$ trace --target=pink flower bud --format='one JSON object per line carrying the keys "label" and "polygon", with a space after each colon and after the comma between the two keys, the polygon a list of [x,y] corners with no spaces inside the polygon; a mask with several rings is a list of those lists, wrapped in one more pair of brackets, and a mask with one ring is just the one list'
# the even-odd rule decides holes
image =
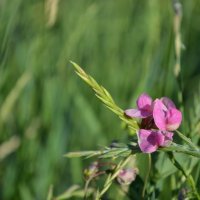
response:
{"label": "pink flower bud", "polygon": [[119,173],[117,177],[117,181],[122,185],[128,185],[135,180],[136,176],[138,173],[138,169],[136,168],[132,169],[131,168],[127,169],[121,169],[121,171]]}

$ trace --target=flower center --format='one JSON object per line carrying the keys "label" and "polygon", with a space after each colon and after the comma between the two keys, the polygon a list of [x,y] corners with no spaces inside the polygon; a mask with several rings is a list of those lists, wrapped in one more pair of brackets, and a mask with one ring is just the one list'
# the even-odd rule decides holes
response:
{"label": "flower center", "polygon": [[150,117],[144,118],[142,119],[141,124],[141,129],[144,129],[149,130],[155,128],[157,128],[154,122],[154,120],[152,116],[148,116]]}

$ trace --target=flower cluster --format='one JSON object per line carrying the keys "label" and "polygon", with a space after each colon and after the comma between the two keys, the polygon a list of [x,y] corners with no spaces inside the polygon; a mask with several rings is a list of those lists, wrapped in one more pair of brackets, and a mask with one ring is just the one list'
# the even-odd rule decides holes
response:
{"label": "flower cluster", "polygon": [[141,150],[145,153],[151,153],[155,151],[160,147],[168,146],[173,139],[173,135],[172,131],[176,130],[180,125],[182,120],[182,114],[176,107],[174,103],[170,99],[166,97],[162,97],[161,99],[157,99],[153,101],[151,97],[144,93],[139,96],[137,100],[137,109],[129,109],[125,110],[125,114],[129,117],[136,118],[142,118],[140,129],[138,132],[138,143]]}

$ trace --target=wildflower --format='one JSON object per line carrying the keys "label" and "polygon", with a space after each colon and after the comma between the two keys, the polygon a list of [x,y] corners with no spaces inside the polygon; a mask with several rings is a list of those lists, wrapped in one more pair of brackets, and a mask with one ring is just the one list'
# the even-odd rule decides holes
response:
{"label": "wildflower", "polygon": [[121,169],[117,177],[117,181],[122,185],[128,185],[135,180],[137,173],[138,175],[138,170],[137,168],[131,169],[133,168],[129,168],[127,169]]}
{"label": "wildflower", "polygon": [[177,109],[176,108],[174,104],[169,98],[165,97],[164,97],[159,100],[160,99],[156,99],[154,103],[153,114],[154,121],[157,127],[161,130],[173,131],[177,129],[180,125],[182,120],[182,116],[181,112]]}
{"label": "wildflower", "polygon": [[152,115],[152,106],[153,108],[152,102],[153,104],[152,98],[145,93],[144,93],[142,94],[141,94],[137,100],[137,109],[129,109],[125,110],[125,114],[130,117],[139,118],[145,118]]}
{"label": "wildflower", "polygon": [[164,132],[156,130],[150,130],[140,129],[138,133],[138,143],[140,148],[142,152],[147,153],[151,153],[155,151],[160,147],[168,146],[171,142],[172,141],[173,133],[171,132]]}
{"label": "wildflower", "polygon": [[140,118],[142,119],[140,127],[141,128],[138,132],[138,143],[141,150],[145,153],[151,153],[155,151],[160,147],[168,146],[173,139],[173,135],[172,131],[176,130],[180,125],[182,120],[182,115],[180,111],[176,108],[174,103],[170,99],[166,97],[162,97],[161,99],[156,99],[154,102],[148,94],[142,93],[139,97],[137,101],[137,109],[131,109],[125,110],[125,114],[130,117],[136,118]]}

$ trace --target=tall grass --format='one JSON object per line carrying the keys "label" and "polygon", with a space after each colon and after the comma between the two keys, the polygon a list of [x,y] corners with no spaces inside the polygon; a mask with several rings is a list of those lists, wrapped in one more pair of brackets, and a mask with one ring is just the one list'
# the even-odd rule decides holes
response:
{"label": "tall grass", "polygon": [[[127,134],[123,134],[117,117],[102,107],[86,86],[81,84],[80,80],[75,76],[69,60],[75,61],[88,71],[111,92],[113,97],[122,108],[133,106],[136,98],[141,92],[146,91],[153,97],[168,96],[178,103],[177,93],[178,87],[173,71],[175,61],[174,54],[173,9],[170,1],[150,0],[146,1],[132,0],[75,0],[62,0],[30,1],[14,0],[10,1],[2,0],[0,4],[0,139],[0,156],[0,170],[0,199],[22,199],[26,200],[45,199],[50,185],[54,184],[54,195],[61,193],[73,183],[83,185],[82,171],[88,162],[77,159],[68,160],[62,156],[68,151],[96,149],[97,145],[101,146],[111,144],[113,137],[123,141]],[[199,56],[200,48],[199,42],[200,28],[200,2],[196,0],[191,1],[183,0],[182,40],[186,48],[182,53],[183,102],[186,106],[184,128],[188,134],[192,134],[191,127],[196,127],[200,118],[200,114],[193,112],[199,103],[200,60]],[[175,169],[171,166],[160,169],[159,165],[168,165],[164,156],[160,154],[160,160],[155,166],[159,173],[151,176],[161,176],[160,182],[155,186],[161,190],[160,199],[171,199],[172,191],[168,191],[168,187],[177,188],[173,185],[175,181],[169,178],[169,174]],[[199,167],[194,160],[189,160],[185,165],[194,165],[198,170],[194,173],[199,173]],[[141,158],[140,166],[145,162],[145,158]],[[198,128],[195,134],[199,136],[200,132]],[[166,178],[166,185],[161,181]]]}

